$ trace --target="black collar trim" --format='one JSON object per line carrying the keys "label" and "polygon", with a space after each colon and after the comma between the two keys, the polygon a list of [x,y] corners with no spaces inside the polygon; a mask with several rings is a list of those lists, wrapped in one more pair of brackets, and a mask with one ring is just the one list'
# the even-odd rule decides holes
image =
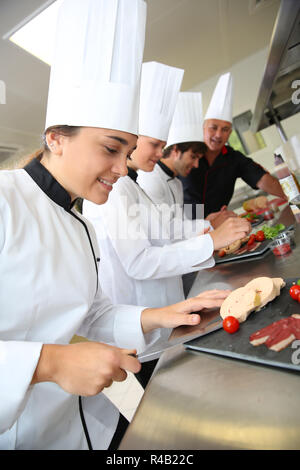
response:
{"label": "black collar trim", "polygon": [[172,178],[175,178],[175,175],[173,171],[160,160],[157,163],[166,174]]}
{"label": "black collar trim", "polygon": [[41,189],[46,195],[56,203],[68,211],[72,208],[76,200],[72,202],[69,194],[52,175],[40,162],[36,157],[31,162],[24,167],[24,169]]}
{"label": "black collar trim", "polygon": [[130,177],[136,184],[137,182],[138,173],[133,169],[129,167],[127,167],[128,173],[128,177]]}

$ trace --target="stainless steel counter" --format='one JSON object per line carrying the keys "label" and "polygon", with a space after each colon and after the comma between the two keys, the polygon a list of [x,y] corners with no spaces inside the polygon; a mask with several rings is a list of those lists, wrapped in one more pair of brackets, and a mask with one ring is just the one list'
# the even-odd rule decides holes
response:
{"label": "stainless steel counter", "polygon": [[[120,450],[162,450],[230,449],[300,449],[300,373],[203,353],[194,353],[186,351],[183,346],[179,345],[163,353],[141,401],[137,411],[120,445]],[[254,277],[264,276],[289,278],[300,277],[300,228],[296,223],[288,206],[281,214],[280,221],[287,226],[294,222],[296,226],[296,246],[291,255],[283,258],[277,258],[270,252],[259,259],[218,265],[208,270],[199,272],[188,296],[192,296],[208,288],[239,287]]]}

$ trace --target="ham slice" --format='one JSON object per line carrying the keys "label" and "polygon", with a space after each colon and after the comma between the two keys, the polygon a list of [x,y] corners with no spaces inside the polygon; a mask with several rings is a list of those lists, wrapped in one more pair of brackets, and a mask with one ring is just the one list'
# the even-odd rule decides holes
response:
{"label": "ham slice", "polygon": [[251,335],[249,339],[251,344],[254,346],[258,346],[264,344],[271,350],[278,352],[284,349],[292,342],[296,339],[300,339],[300,315],[294,314],[289,317],[279,320],[257,331]]}
{"label": "ham slice", "polygon": [[259,277],[254,279],[246,284],[246,285],[235,290],[224,300],[220,310],[220,314],[223,319],[228,316],[233,316],[238,319],[240,323],[245,321],[251,312],[261,310],[264,306],[275,298],[280,292],[280,290],[286,283],[280,278]]}

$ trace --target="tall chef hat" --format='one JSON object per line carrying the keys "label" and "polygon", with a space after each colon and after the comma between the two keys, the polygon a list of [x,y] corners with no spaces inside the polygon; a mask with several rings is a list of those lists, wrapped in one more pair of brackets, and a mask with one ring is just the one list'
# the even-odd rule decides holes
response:
{"label": "tall chef hat", "polygon": [[139,133],[141,135],[155,138],[163,141],[167,140],[168,135],[183,77],[184,70],[155,62],[147,62],[142,65],[141,91],[140,100]]}
{"label": "tall chef hat", "polygon": [[204,119],[217,119],[232,122],[232,115],[233,93],[233,79],[231,73],[227,73],[220,76],[212,97]]}
{"label": "tall chef hat", "polygon": [[187,142],[198,142],[203,141],[203,123],[202,100],[202,94],[199,92],[181,92],[179,95],[174,116],[171,125],[167,142],[167,146]]}
{"label": "tall chef hat", "polygon": [[63,0],[58,16],[53,64],[51,68],[46,123],[46,128],[55,125],[84,126],[105,128],[124,131],[138,135],[138,118],[140,77],[145,37],[146,5],[143,0]]}

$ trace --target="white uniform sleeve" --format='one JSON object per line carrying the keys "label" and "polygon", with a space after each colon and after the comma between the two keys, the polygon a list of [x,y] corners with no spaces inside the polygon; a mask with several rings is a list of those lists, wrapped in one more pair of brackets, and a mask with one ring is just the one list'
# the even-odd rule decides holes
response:
{"label": "white uniform sleeve", "polygon": [[[155,245],[149,240],[148,235],[141,224],[140,213],[143,208],[138,206],[129,191],[126,195],[115,194],[110,202],[96,208],[94,216],[90,219],[95,227],[96,233],[102,233],[103,224],[122,265],[128,276],[138,280],[157,279],[185,274],[194,271],[214,266],[213,250],[214,251],[213,241],[209,234],[204,235],[173,243],[167,240],[165,244],[159,244]],[[99,245],[101,251],[101,240],[98,239]],[[97,217],[97,210],[100,215]]]}
{"label": "white uniform sleeve", "polygon": [[42,343],[33,342],[11,341],[0,341],[0,374],[2,386],[0,388],[0,434],[10,429],[22,412],[26,404],[28,394],[30,390],[30,384],[40,356],[40,352],[42,347]]}
{"label": "white uniform sleeve", "polygon": [[[148,173],[139,170],[137,182],[148,195],[153,202],[163,209],[165,209],[164,203],[168,203],[171,223],[170,230],[172,234],[172,241],[177,241],[187,239],[197,236],[207,230],[211,231],[213,228],[210,223],[210,222],[204,219],[189,219],[183,209],[184,200],[183,202],[183,189],[182,182],[177,178],[173,182],[168,182],[160,178],[159,174],[152,172]],[[169,197],[172,193],[172,198]]]}
{"label": "white uniform sleeve", "polygon": [[98,341],[117,346],[121,348],[133,349],[137,349],[138,353],[142,352],[155,343],[161,336],[164,330],[156,330],[150,333],[144,334],[142,330],[141,321],[141,314],[145,307],[124,305],[113,305],[108,297],[104,295],[99,286],[95,300],[89,313],[81,327],[78,334],[94,341]]}

